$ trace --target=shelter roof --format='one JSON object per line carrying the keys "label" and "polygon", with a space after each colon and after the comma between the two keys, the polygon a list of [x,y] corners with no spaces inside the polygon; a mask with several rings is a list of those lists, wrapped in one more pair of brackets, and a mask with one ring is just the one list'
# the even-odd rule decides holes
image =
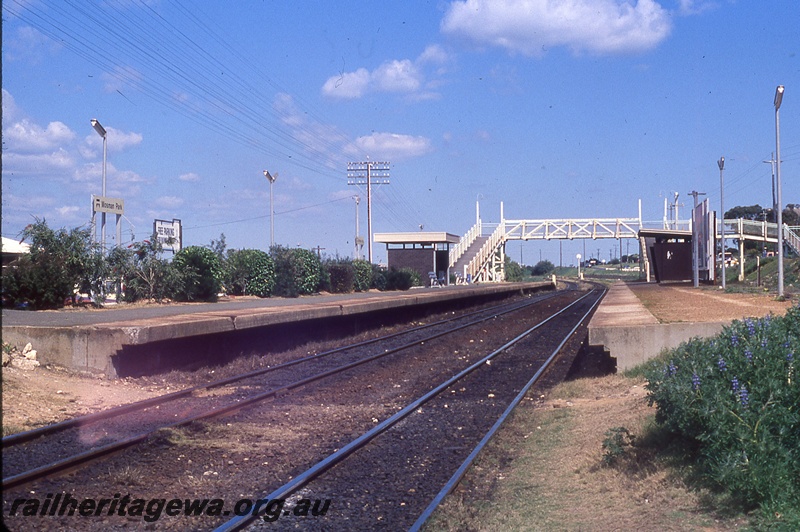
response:
{"label": "shelter roof", "polygon": [[399,232],[395,233],[374,233],[374,240],[377,242],[390,244],[411,243],[417,244],[428,243],[458,243],[460,239],[459,236],[444,232]]}

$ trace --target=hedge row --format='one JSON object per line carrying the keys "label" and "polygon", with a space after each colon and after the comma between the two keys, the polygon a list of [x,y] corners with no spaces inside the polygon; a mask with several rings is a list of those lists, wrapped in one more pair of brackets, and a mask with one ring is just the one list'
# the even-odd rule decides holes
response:
{"label": "hedge row", "polygon": [[2,274],[3,307],[39,309],[58,308],[75,299],[76,290],[100,298],[105,295],[105,279],[118,279],[115,289],[122,300],[132,302],[140,300],[216,301],[218,294],[293,297],[324,291],[334,293],[364,292],[372,288],[382,290],[406,290],[421,283],[418,274],[408,269],[387,271],[364,260],[330,259],[323,261],[310,250],[273,246],[268,253],[256,249],[225,250],[224,235],[209,247],[192,246],[179,251],[171,262],[161,257],[162,249],[155,237],[124,248],[114,248],[105,258],[98,252],[87,230],[53,231],[43,221],[35,223],[27,236],[33,240],[32,252]]}

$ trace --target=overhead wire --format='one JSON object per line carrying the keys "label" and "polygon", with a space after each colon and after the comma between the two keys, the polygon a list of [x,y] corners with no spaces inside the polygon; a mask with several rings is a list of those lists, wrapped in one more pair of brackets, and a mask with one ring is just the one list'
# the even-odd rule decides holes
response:
{"label": "overhead wire", "polygon": [[[119,4],[105,4],[99,15],[97,9],[88,10],[70,0],[52,5],[23,4],[17,0],[2,3],[4,10],[26,22],[112,76],[123,79],[146,96],[194,121],[227,137],[273,156],[292,161],[296,165],[326,177],[341,180],[343,175],[335,170],[336,164],[331,162],[332,150],[338,146],[331,140],[312,145],[287,129],[271,103],[264,99],[263,92],[223,65],[209,52],[188,35],[189,30],[177,27],[143,3],[144,9],[121,10]],[[336,130],[320,122],[314,131],[304,124],[296,128],[307,138],[315,138],[314,132],[323,129],[331,133]],[[131,65],[137,75],[119,73],[120,65]],[[85,29],[87,19],[93,28],[94,41],[87,39]],[[190,97],[179,102],[175,100],[176,86]],[[240,54],[232,54],[239,64],[243,63]],[[220,70],[220,75],[208,76],[214,70]],[[258,109],[252,105],[253,101],[262,103]],[[326,155],[327,161],[320,163],[321,155]],[[338,141],[344,141],[344,137],[338,133]],[[186,8],[178,2],[184,13]]]}

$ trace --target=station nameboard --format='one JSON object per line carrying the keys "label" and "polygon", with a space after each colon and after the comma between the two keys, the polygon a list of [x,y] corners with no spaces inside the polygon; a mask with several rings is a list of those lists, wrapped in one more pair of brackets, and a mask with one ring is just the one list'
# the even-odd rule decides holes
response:
{"label": "station nameboard", "polygon": [[154,229],[153,231],[164,250],[171,250],[174,254],[182,249],[182,241],[181,220],[177,219],[171,221],[155,219],[154,224]]}
{"label": "station nameboard", "polygon": [[114,198],[92,195],[92,204],[93,212],[105,212],[120,215],[124,215],[124,200],[120,198]]}

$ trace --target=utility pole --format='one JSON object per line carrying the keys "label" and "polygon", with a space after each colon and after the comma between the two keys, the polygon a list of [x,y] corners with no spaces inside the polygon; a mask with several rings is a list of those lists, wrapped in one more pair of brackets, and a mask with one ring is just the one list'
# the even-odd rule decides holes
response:
{"label": "utility pole", "polygon": [[274,213],[273,190],[273,186],[278,176],[277,171],[274,176],[270,174],[266,169],[262,172],[269,182],[270,186],[270,248],[274,247]]}
{"label": "utility pole", "polygon": [[694,197],[694,208],[692,212],[692,256],[693,278],[693,285],[695,288],[699,287],[699,247],[697,225],[698,220],[696,218],[698,202],[698,196],[705,195],[705,193],[693,191],[688,194]]}
{"label": "utility pole", "polygon": [[771,164],[772,174],[772,195],[773,213],[775,213],[777,202],[776,198],[775,177],[775,166],[776,162],[774,151],[771,155],[771,159],[763,161],[765,163]]}
{"label": "utility pole", "polygon": [[721,274],[722,272],[721,287],[724,291],[726,287],[726,272],[725,249],[725,234],[724,217],[725,213],[724,208],[724,163],[725,159],[723,155],[717,162],[720,172],[720,226],[722,249]]}
{"label": "utility pole", "polygon": [[323,248],[318,245],[316,248],[312,248],[312,250],[316,250],[318,257],[321,261],[321,251],[326,249],[327,248]]}
{"label": "utility pole", "polygon": [[359,212],[360,196],[356,195],[352,197],[355,201],[355,221],[354,260],[361,260],[361,254],[360,252],[363,247],[363,239],[360,235],[359,222]]}
{"label": "utility pole", "polygon": [[372,242],[372,195],[371,188],[373,184],[389,184],[389,162],[375,162],[367,160],[366,162],[350,162],[347,169],[348,179],[348,185],[366,185],[367,189],[368,233],[367,246],[368,244],[368,258],[370,263],[373,263]]}

